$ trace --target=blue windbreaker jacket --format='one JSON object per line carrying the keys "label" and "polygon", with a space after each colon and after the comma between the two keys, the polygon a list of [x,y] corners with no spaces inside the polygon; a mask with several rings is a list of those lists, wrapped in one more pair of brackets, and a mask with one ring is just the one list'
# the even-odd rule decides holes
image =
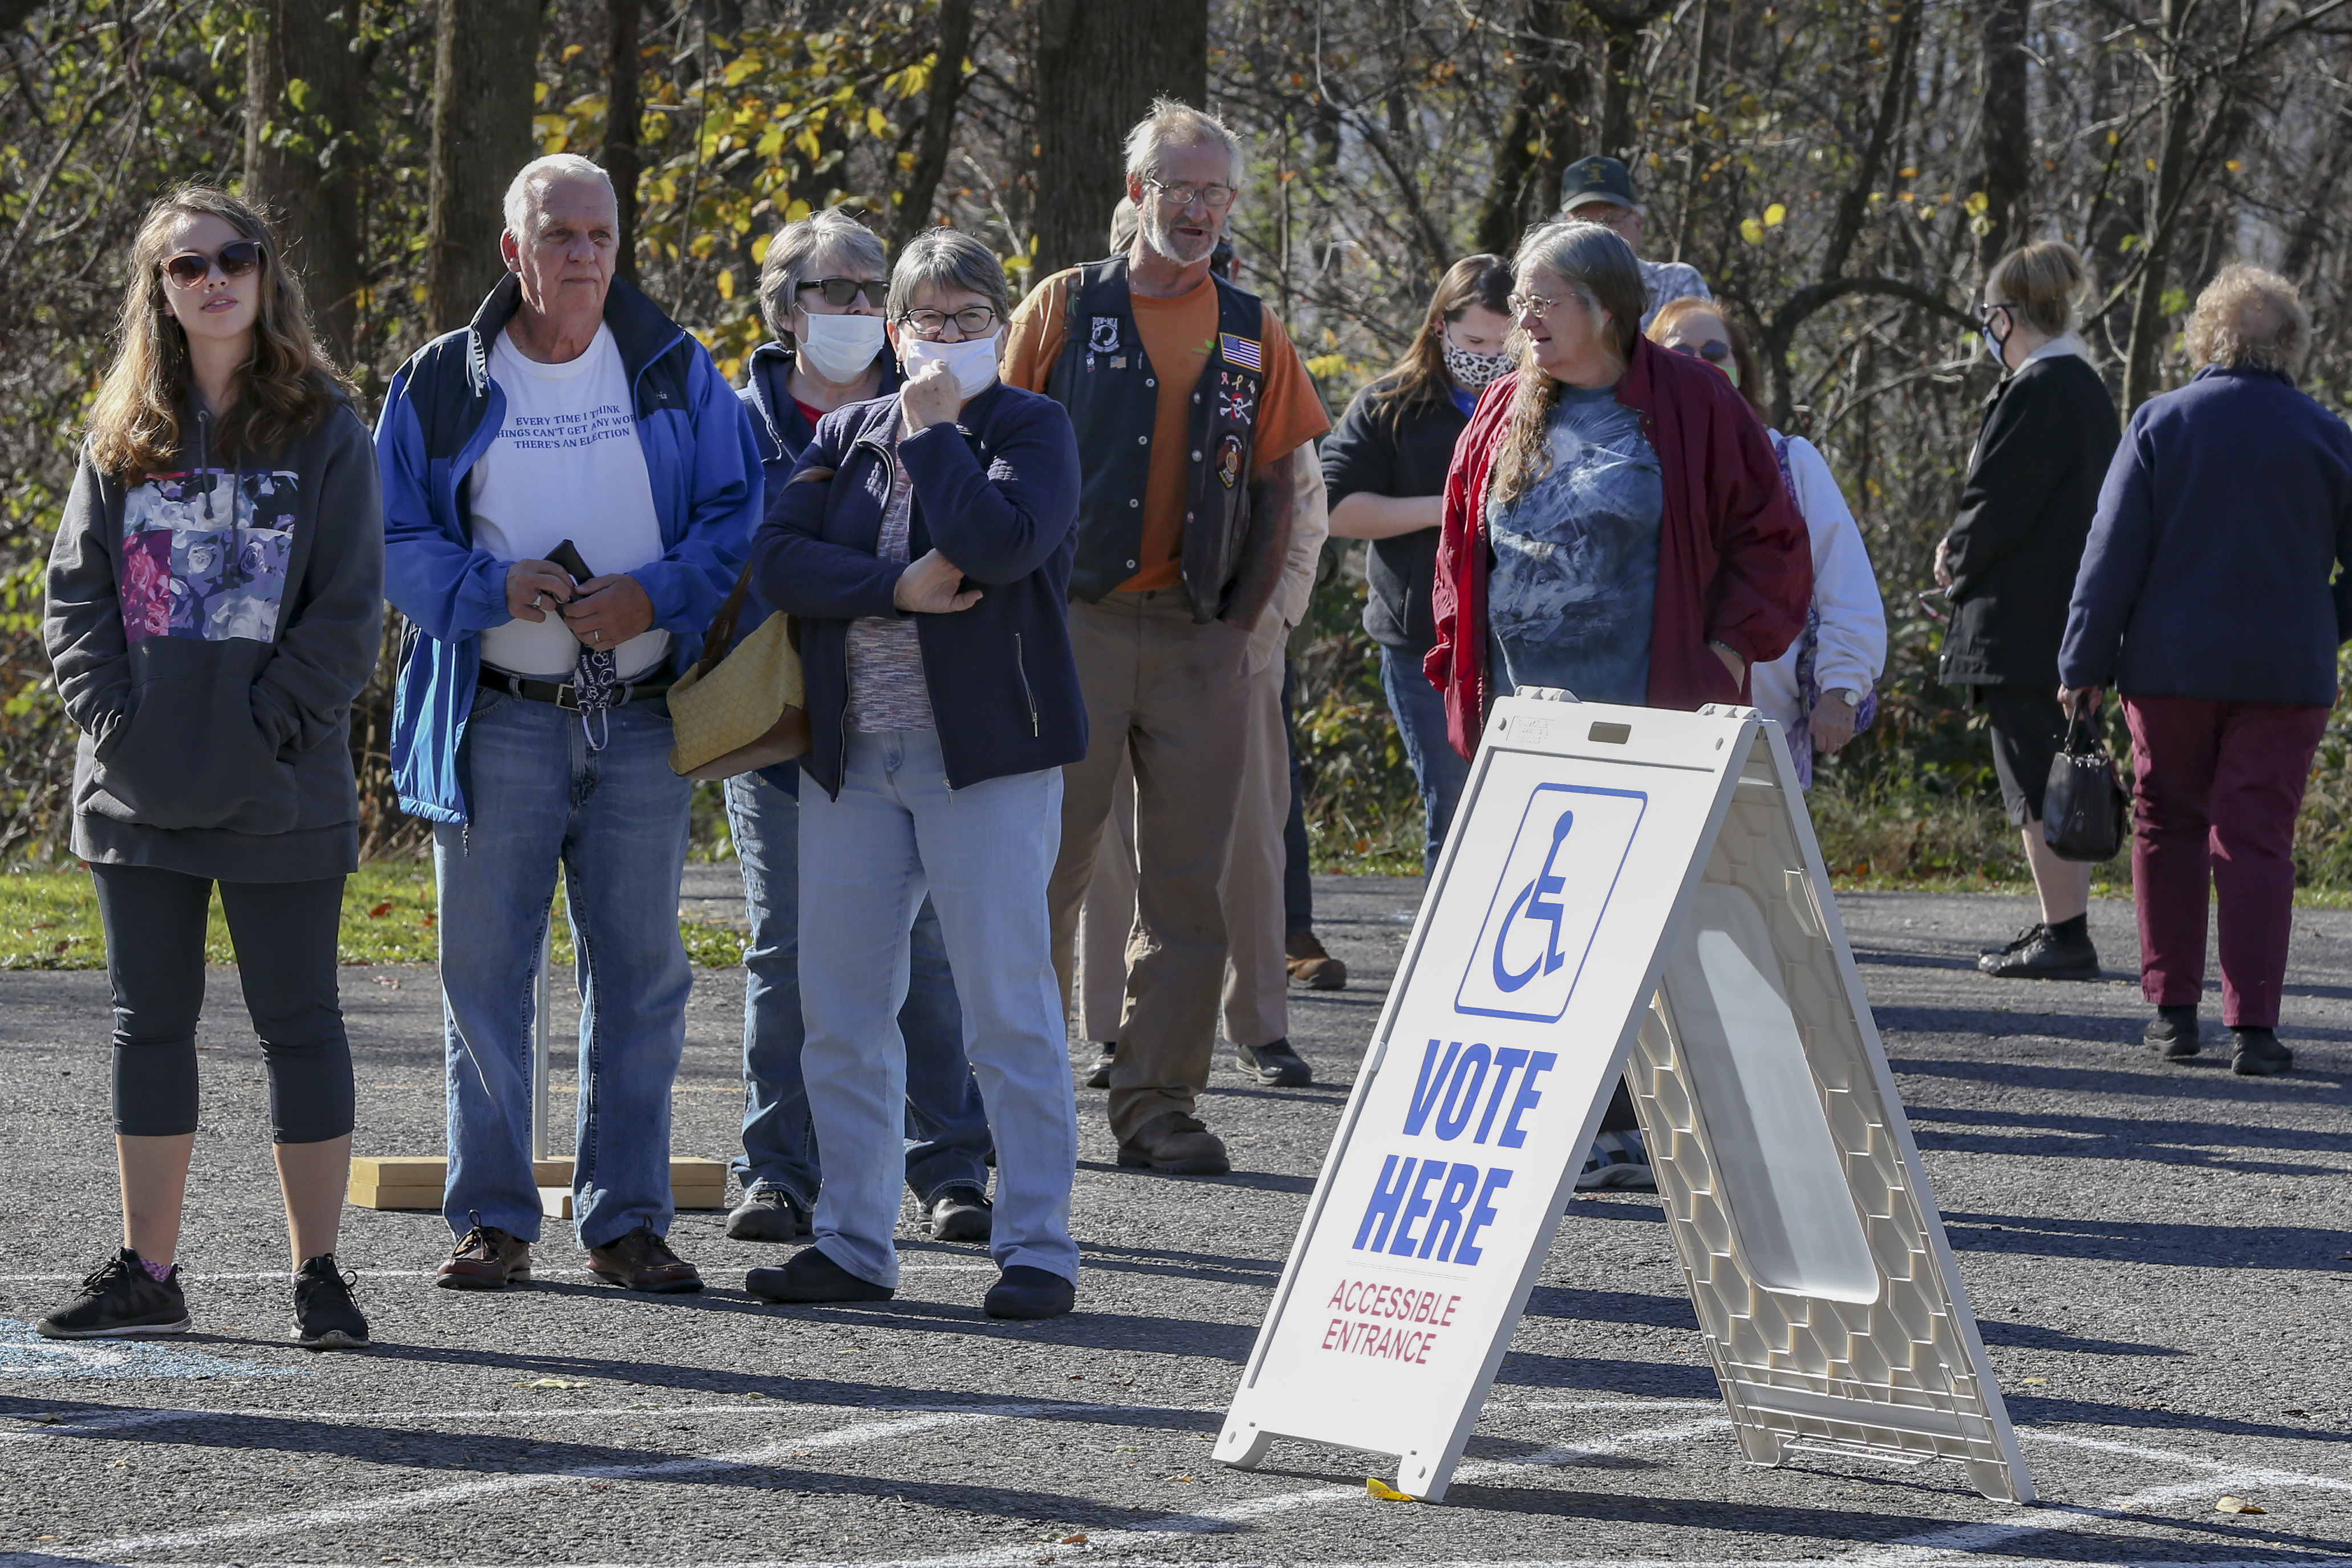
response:
{"label": "blue windbreaker jacket", "polygon": [[[469,820],[459,752],[479,674],[478,632],[506,622],[505,562],[475,547],[463,481],[501,426],[506,401],[488,371],[488,348],[520,306],[520,285],[511,275],[500,280],[467,329],[446,333],[420,350],[393,380],[374,436],[383,490],[386,597],[407,619],[395,693],[392,762],[402,810],[436,821],[462,823]],[[695,660],[709,622],[737,579],[762,509],[761,463],[750,413],[699,343],[630,284],[614,279],[604,309],[635,393],[636,421],[665,550],[663,558],[632,572],[651,598],[656,625],[671,634],[673,672]]]}

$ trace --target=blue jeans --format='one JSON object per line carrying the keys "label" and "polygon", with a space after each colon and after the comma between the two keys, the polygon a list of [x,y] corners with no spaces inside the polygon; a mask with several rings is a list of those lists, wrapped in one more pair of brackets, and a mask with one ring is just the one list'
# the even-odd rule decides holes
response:
{"label": "blue jeans", "polygon": [[560,863],[578,957],[580,1080],[573,1179],[577,1234],[583,1247],[603,1246],[644,1225],[666,1234],[672,1216],[669,1168],[670,1093],[681,1054],[691,977],[676,915],[688,841],[691,784],[669,769],[673,727],[659,707],[634,705],[610,710],[604,747],[589,750],[579,714],[483,688],[461,743],[472,822],[435,828],[446,1042],[448,1171],[443,1213],[455,1233],[466,1230],[472,1216],[529,1241],[540,1238],[541,1210],[530,1153],[534,978]]}
{"label": "blue jeans", "polygon": [[894,1288],[907,1055],[898,1020],[909,988],[909,932],[927,891],[933,901],[961,1003],[966,1052],[978,1079],[999,1158],[991,1249],[998,1266],[1028,1265],[1076,1281],[1079,1254],[1067,1228],[1077,1134],[1063,1009],[1054,968],[1046,888],[1059,849],[1062,772],[1052,768],[950,789],[933,730],[849,733],[839,798],[806,783],[800,807],[802,1004],[807,1031],[802,1059],[809,1105],[827,1169],[814,1217],[815,1243],[831,1260],[867,1281]]}
{"label": "blue jeans", "polygon": [[1452,823],[1470,766],[1454,748],[1448,736],[1444,699],[1425,676],[1418,651],[1381,646],[1381,680],[1422,795],[1425,814],[1424,871],[1433,870]]}
{"label": "blue jeans", "polygon": [[[726,804],[744,884],[751,939],[746,948],[743,1152],[732,1167],[746,1195],[761,1186],[781,1190],[805,1213],[814,1207],[822,1179],[802,1070],[803,1029],[799,973],[799,806],[796,798],[755,774],[743,774],[725,782]],[[898,1019],[907,1050],[906,1180],[926,1208],[950,1186],[987,1189],[990,1141],[984,1109],[963,1049],[961,1017],[937,916],[928,900],[916,915],[911,933],[908,992]]]}

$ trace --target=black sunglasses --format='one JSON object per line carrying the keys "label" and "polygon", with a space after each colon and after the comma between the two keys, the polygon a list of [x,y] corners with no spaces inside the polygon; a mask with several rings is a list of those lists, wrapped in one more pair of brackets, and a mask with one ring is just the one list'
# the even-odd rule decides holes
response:
{"label": "black sunglasses", "polygon": [[1687,356],[1700,358],[1710,363],[1719,365],[1732,357],[1732,350],[1729,343],[1720,340],[1712,340],[1702,343],[1678,343],[1672,346],[1672,351]]}
{"label": "black sunglasses", "polygon": [[175,285],[183,288],[194,287],[205,281],[215,265],[226,277],[244,277],[257,269],[266,254],[261,241],[245,239],[232,242],[213,255],[193,250],[175,255],[163,263],[163,273]]}
{"label": "black sunglasses", "polygon": [[880,280],[864,280],[843,277],[831,277],[819,280],[803,281],[797,286],[798,292],[820,291],[827,303],[836,308],[846,308],[862,298],[866,304],[877,309],[883,307],[887,284]]}

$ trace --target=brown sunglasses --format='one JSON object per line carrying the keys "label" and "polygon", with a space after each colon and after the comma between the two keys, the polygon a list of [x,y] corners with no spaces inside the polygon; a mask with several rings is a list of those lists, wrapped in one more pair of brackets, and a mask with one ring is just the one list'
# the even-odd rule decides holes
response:
{"label": "brown sunglasses", "polygon": [[215,265],[226,277],[240,277],[254,272],[264,260],[265,249],[260,240],[242,239],[225,246],[215,255],[193,250],[173,256],[163,263],[163,271],[173,284],[187,289],[205,283]]}

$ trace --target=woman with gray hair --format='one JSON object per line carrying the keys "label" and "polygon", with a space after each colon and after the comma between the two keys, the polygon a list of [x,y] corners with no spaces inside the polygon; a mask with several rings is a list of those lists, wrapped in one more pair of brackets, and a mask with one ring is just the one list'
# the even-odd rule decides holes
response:
{"label": "woman with gray hair", "polygon": [[[1444,695],[1450,740],[1464,758],[1473,755],[1492,698],[1524,685],[1564,687],[1584,700],[1688,709],[1746,699],[1751,665],[1778,659],[1803,631],[1813,589],[1809,538],[1763,426],[1729,381],[1704,361],[1661,349],[1640,334],[1646,296],[1633,248],[1608,227],[1572,220],[1546,225],[1525,238],[1514,260],[1517,371],[1490,383],[1454,449],[1445,485],[1432,602],[1436,641],[1423,667]],[[1578,1186],[1646,1186],[1651,1176],[1630,1101],[1621,1084]]]}
{"label": "woman with gray hair", "polygon": [[1071,1310],[1078,1261],[1067,1218],[1076,1154],[1075,1106],[1045,896],[1059,845],[1062,766],[1086,756],[1087,727],[1066,622],[1079,490],[1079,460],[1068,414],[1053,400],[1000,382],[995,354],[1010,303],[1001,266],[984,245],[949,229],[929,229],[901,252],[887,295],[888,332],[908,377],[899,393],[825,415],[753,543],[754,580],[771,602],[797,616],[812,737],[800,807],[802,1066],[825,1177],[815,1212],[815,1242],[781,1269],[751,1270],[747,1288],[775,1301],[886,1301],[898,1285],[895,1232],[907,1055],[897,1018],[908,991],[909,931],[927,893],[935,905],[961,1005],[964,1047],[977,1074],[999,1160],[991,1249],[1003,1274],[983,1304],[990,1316],[1040,1319]]}
{"label": "woman with gray hair", "polygon": [[2223,1022],[2234,1034],[2232,1070],[2244,1076],[2284,1072],[2294,1058],[2276,1037],[2294,891],[2293,833],[2310,764],[2337,693],[2336,652],[2351,623],[2345,590],[2329,582],[2339,564],[2352,569],[2352,433],[2339,416],[2294,385],[2310,345],[2310,324],[2294,286],[2270,271],[2239,264],[2223,269],[2199,297],[2186,336],[2199,371],[2187,386],[2147,401],[2133,415],[2107,473],[2074,591],[2058,666],[2061,705],[2074,715],[2095,711],[2105,685],[2117,687],[2133,742],[2135,808],[2132,863],[2146,999],[2158,1009],[2145,1036],[2168,1060],[2195,1057],[2200,1047],[2197,1009],[2204,977],[2209,880],[2218,899]]}

